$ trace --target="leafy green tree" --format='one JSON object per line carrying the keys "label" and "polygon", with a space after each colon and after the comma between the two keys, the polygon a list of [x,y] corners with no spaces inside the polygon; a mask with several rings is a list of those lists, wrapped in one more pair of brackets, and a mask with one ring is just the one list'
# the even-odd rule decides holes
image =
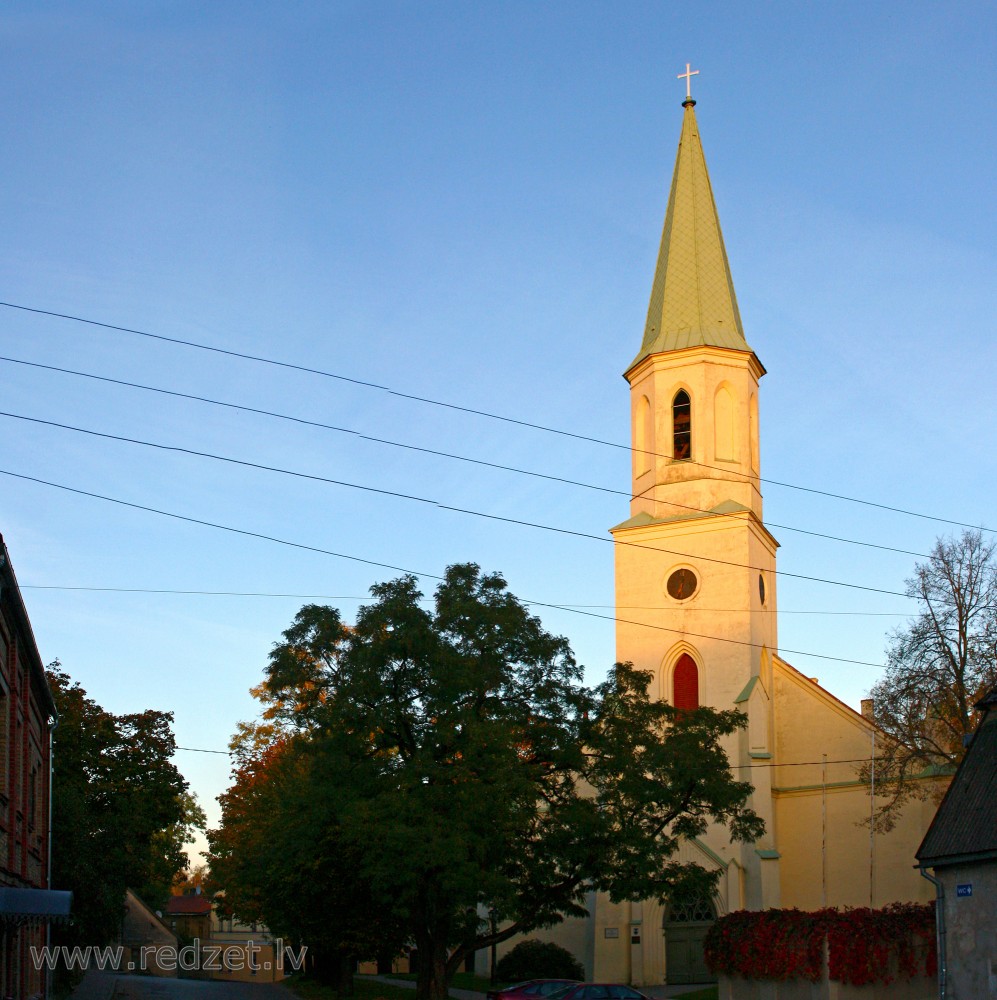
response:
{"label": "leafy green tree", "polygon": [[[965,531],[960,537],[937,540],[927,561],[916,565],[914,575],[906,581],[906,594],[918,602],[918,614],[907,624],[891,633],[885,674],[872,688],[873,718],[886,737],[878,742],[875,764],[875,783],[881,799],[873,822],[879,830],[891,830],[902,807],[911,799],[923,799],[940,785],[922,780],[926,774],[950,774],[963,756],[965,739],[974,731],[980,719],[974,704],[997,683],[997,546],[978,531]],[[866,781],[872,777],[870,766],[862,769]]]}
{"label": "leafy green tree", "polygon": [[126,888],[136,889],[153,907],[164,905],[174,877],[187,863],[181,849],[193,823],[203,822],[203,815],[187,791],[187,783],[171,761],[175,748],[171,714],[151,710],[118,716],[104,710],[54,662],[47,668],[47,677],[59,715],[59,724],[54,733],[53,782],[53,885],[74,891],[74,925],[60,931],[61,943],[92,945],[108,943],[120,930]]}
{"label": "leafy green tree", "polygon": [[[721,741],[745,722],[740,712],[679,711],[648,698],[649,675],[618,663],[604,684],[588,690],[565,639],[550,634],[506,588],[504,580],[470,564],[451,566],[436,591],[433,610],[424,609],[414,577],[406,577],[371,588],[376,602],[359,610],[355,626],[346,628],[335,609],[305,606],[274,650],[261,692],[271,724],[293,729],[309,754],[311,793],[336,820],[335,848],[344,851],[368,888],[375,908],[401,917],[420,956],[417,994],[420,1000],[442,1000],[450,978],[469,952],[585,911],[584,894],[595,888],[615,899],[667,898],[713,885],[714,875],[673,859],[681,838],[699,835],[711,822],[727,824],[733,839],[753,840],[763,832],[763,823],[747,805],[751,785],[733,780]],[[495,932],[481,915],[490,909],[499,919]]]}
{"label": "leafy green tree", "polygon": [[206,827],[206,816],[193,793],[186,791],[179,796],[180,816],[176,821],[154,833],[151,841],[149,873],[144,883],[132,886],[133,890],[145,901],[157,909],[163,909],[177,881],[186,874],[189,864],[189,860],[185,850],[186,845],[192,842],[196,831],[204,831]]}
{"label": "leafy green tree", "polygon": [[223,813],[221,827],[210,832],[210,890],[223,892],[216,903],[222,913],[233,913],[246,922],[261,921],[278,937],[308,944],[308,969],[320,980],[335,986],[341,996],[352,994],[352,970],[357,960],[377,958],[377,949],[387,947],[395,955],[405,943],[400,922],[388,911],[373,905],[370,883],[362,876],[356,851],[341,837],[334,798],[323,794],[314,778],[314,760],[304,741],[286,736],[274,741],[268,732],[265,743],[252,738],[255,755],[245,755],[233,772],[233,785],[220,797]]}

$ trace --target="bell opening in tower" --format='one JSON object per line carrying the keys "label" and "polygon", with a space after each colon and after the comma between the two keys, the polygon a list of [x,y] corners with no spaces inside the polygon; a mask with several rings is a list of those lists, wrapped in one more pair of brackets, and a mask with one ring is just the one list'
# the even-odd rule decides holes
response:
{"label": "bell opening in tower", "polygon": [[691,459],[691,402],[688,393],[684,390],[679,390],[673,401],[673,457],[677,462]]}

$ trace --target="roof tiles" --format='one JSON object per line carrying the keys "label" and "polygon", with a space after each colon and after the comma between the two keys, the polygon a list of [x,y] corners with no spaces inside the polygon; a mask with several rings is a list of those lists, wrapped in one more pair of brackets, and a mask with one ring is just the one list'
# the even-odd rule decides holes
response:
{"label": "roof tiles", "polygon": [[932,866],[997,857],[997,706],[997,688],[980,703],[988,709],[971,742],[964,757],[916,855],[921,865]]}

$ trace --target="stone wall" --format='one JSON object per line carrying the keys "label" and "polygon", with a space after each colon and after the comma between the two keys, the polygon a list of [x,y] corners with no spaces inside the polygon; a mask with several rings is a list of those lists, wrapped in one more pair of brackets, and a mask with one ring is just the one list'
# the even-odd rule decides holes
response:
{"label": "stone wall", "polygon": [[[936,868],[936,874],[944,884],[947,939],[946,947],[948,972],[947,996],[952,1000],[977,1000],[997,995],[997,863],[992,861],[973,865],[942,867]],[[959,886],[970,887],[962,889],[970,895],[959,895]]]}
{"label": "stone wall", "polygon": [[921,978],[909,981],[899,981],[888,984],[873,984],[866,986],[852,986],[828,980],[826,976],[816,984],[802,980],[789,980],[781,982],[749,980],[721,975],[719,979],[718,1000],[937,1000],[937,983],[935,979]]}

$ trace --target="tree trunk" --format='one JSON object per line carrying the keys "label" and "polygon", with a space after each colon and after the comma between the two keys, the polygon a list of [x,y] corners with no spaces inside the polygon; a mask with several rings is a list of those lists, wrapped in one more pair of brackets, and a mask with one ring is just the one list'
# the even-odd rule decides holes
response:
{"label": "tree trunk", "polygon": [[416,1000],[448,1000],[448,986],[446,936],[443,932],[436,934],[427,934],[417,940],[419,955],[419,965],[416,992]]}
{"label": "tree trunk", "polygon": [[353,995],[353,973],[355,962],[353,956],[340,949],[323,950],[316,952],[310,952],[309,957],[312,961],[312,969],[314,977],[322,984],[332,987],[340,997],[349,997]]}
{"label": "tree trunk", "polygon": [[354,992],[354,971],[356,963],[353,955],[341,950],[337,952],[338,960],[337,980],[335,986],[339,998],[352,997]]}

